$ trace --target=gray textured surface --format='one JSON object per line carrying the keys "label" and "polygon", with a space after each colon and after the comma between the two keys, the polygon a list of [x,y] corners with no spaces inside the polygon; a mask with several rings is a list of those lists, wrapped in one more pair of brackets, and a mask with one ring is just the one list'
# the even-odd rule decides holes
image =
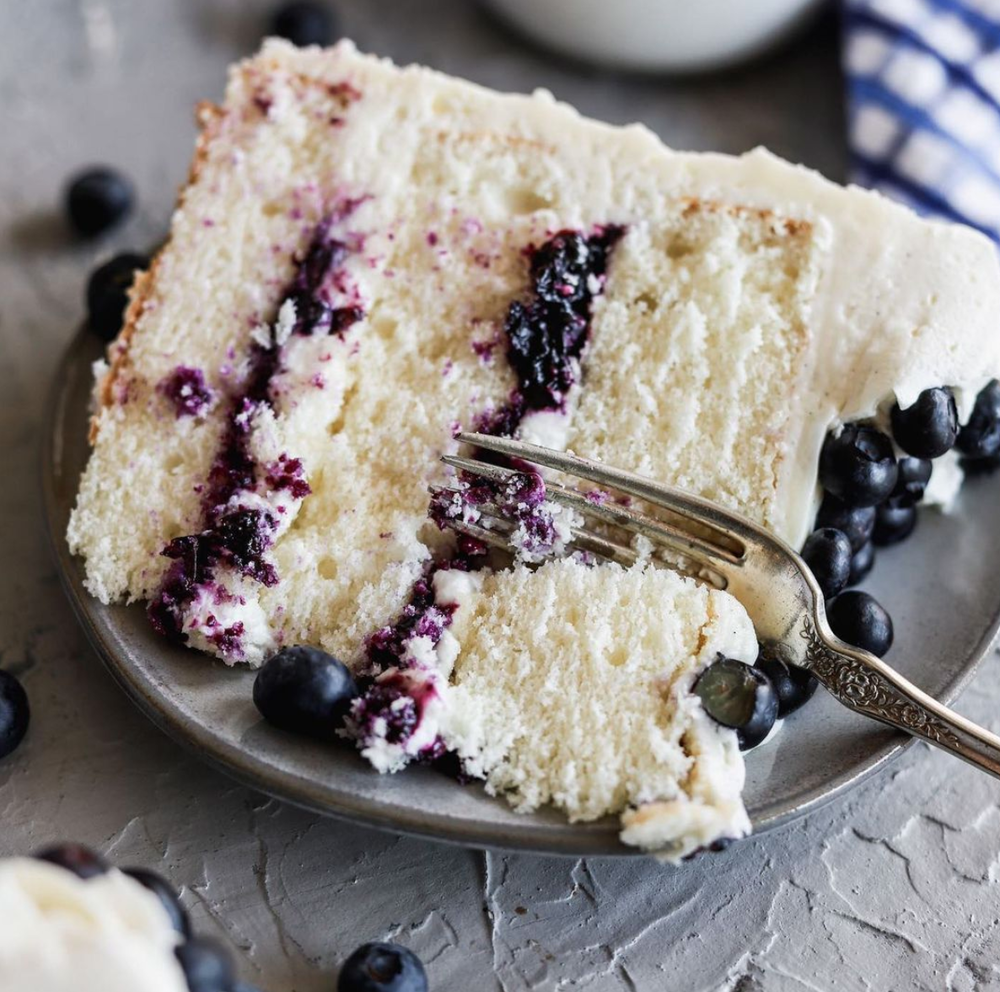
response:
{"label": "gray textured surface", "polygon": [[[81,638],[59,587],[42,534],[36,487],[38,431],[54,361],[80,315],[83,276],[102,253],[148,243],[162,231],[190,152],[192,102],[220,93],[225,63],[255,45],[261,6],[239,1],[35,0],[0,3],[0,357],[3,372],[0,609],[0,664],[24,675],[36,712],[26,746],[0,766],[0,854],[23,852],[53,838],[70,837],[94,844],[120,861],[159,866],[181,887],[199,930],[222,935],[239,951],[243,975],[271,992],[331,990],[336,964],[362,939],[388,935],[409,944],[428,961],[435,989],[739,990],[1000,989],[1000,811],[995,783],[920,745],[876,781],[805,820],[674,874],[643,861],[566,861],[461,851],[327,822],[232,785],[182,752],[129,707]],[[682,85],[589,74],[525,49],[462,0],[341,0],[345,28],[364,48],[431,64],[509,89],[547,86],[590,113],[616,120],[643,119],[674,145],[739,150],[761,142],[837,177],[844,164],[835,59],[830,43],[811,41],[794,53],[723,79]],[[55,211],[65,173],[95,159],[115,162],[133,174],[141,194],[140,215],[103,245],[82,248],[67,241]],[[993,658],[961,701],[963,710],[997,731],[1000,669]]]}

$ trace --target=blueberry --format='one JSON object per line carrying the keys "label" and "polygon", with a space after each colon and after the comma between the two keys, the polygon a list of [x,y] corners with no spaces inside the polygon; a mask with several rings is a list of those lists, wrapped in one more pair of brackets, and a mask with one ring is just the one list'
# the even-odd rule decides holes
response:
{"label": "blueberry", "polygon": [[772,728],[778,713],[778,696],[765,674],[755,667],[721,656],[700,675],[693,689],[701,700],[707,713],[720,724],[737,730],[740,749],[748,749],[762,742]]}
{"label": "blueberry", "polygon": [[849,586],[855,585],[863,580],[870,572],[874,564],[875,559],[874,542],[870,540],[856,552],[852,558],[848,582]]}
{"label": "blueberry", "polygon": [[273,13],[270,24],[270,34],[287,39],[297,46],[319,45],[324,46],[332,43],[335,33],[335,24],[333,14],[326,4],[304,0],[297,0],[282,5]]}
{"label": "blueberry", "polygon": [[0,760],[12,753],[19,745],[25,736],[30,719],[30,708],[27,694],[17,678],[8,672],[0,670]]}
{"label": "blueberry", "polygon": [[901,542],[912,533],[917,523],[917,508],[912,505],[903,505],[899,506],[887,503],[878,508],[873,539],[874,544],[878,546],[888,546]]}
{"label": "blueberry", "polygon": [[343,965],[337,982],[337,992],[427,992],[429,986],[423,964],[413,952],[399,945],[388,943],[374,942],[365,944],[354,951]]}
{"label": "blueberry", "polygon": [[858,424],[847,424],[838,436],[828,435],[822,450],[820,460],[820,480],[824,489],[850,506],[864,507],[878,505],[892,492],[897,480],[897,468],[891,439],[874,427]]}
{"label": "blueberry", "polygon": [[152,871],[142,868],[126,868],[122,871],[134,879],[158,897],[163,905],[169,916],[174,929],[187,939],[192,935],[188,915],[183,907],[175,890],[163,877]]}
{"label": "blueberry", "polygon": [[324,740],[335,740],[352,701],[358,694],[358,688],[351,674],[344,664],[325,652],[311,647],[298,646],[283,649],[267,661],[256,675],[253,691],[253,702],[267,721],[282,729]]}
{"label": "blueberry", "polygon": [[1000,453],[1000,383],[994,379],[978,394],[969,422],[962,427],[958,435],[956,446],[966,457],[974,459],[991,457]]}
{"label": "blueberry", "polygon": [[149,264],[149,259],[136,253],[126,252],[114,257],[93,272],[88,282],[86,293],[89,330],[103,340],[111,342],[120,331],[128,301],[128,291],[132,283],[136,270],[145,269]]}
{"label": "blueberry", "polygon": [[933,464],[931,460],[907,456],[898,459],[898,476],[896,485],[886,502],[892,506],[913,506],[922,499],[933,470]]}
{"label": "blueberry", "polygon": [[860,507],[849,506],[834,496],[826,494],[817,515],[815,525],[817,529],[831,527],[841,531],[848,537],[853,550],[857,551],[870,540],[875,524],[875,506]]}
{"label": "blueberry", "polygon": [[758,659],[755,667],[762,671],[770,681],[778,699],[777,717],[783,718],[804,705],[814,694],[818,683],[815,677],[806,670],[794,665],[789,665],[777,657],[766,655]]}
{"label": "blueberry", "polygon": [[133,187],[128,179],[113,169],[105,167],[94,167],[79,173],[72,178],[65,195],[66,207],[71,224],[77,233],[86,237],[92,237],[109,229],[124,219],[131,210],[134,198]]}
{"label": "blueberry", "polygon": [[108,871],[109,866],[103,857],[86,846],[74,843],[61,843],[44,848],[33,855],[37,859],[52,863],[68,870],[83,880],[102,875]]}
{"label": "blueberry", "polygon": [[870,594],[857,590],[851,590],[840,594],[827,606],[827,616],[831,629],[841,640],[866,650],[881,658],[890,650],[893,640],[893,624],[887,611]]}
{"label": "blueberry", "polygon": [[175,953],[184,973],[190,992],[233,992],[236,980],[231,958],[227,950],[213,940],[195,937],[178,946]]}
{"label": "blueberry", "polygon": [[827,527],[813,532],[807,539],[803,547],[801,556],[816,578],[825,599],[829,599],[836,595],[846,586],[849,576],[852,553],[851,543],[845,533],[833,528]]}
{"label": "blueberry", "polygon": [[903,410],[897,404],[893,406],[891,413],[892,430],[895,441],[908,454],[921,458],[936,458],[951,449],[956,441],[959,429],[957,409],[954,398],[949,390],[938,387],[923,390],[913,405]]}
{"label": "blueberry", "polygon": [[1000,453],[980,458],[963,458],[960,463],[962,468],[966,475],[971,476],[979,476],[993,474],[1000,466]]}

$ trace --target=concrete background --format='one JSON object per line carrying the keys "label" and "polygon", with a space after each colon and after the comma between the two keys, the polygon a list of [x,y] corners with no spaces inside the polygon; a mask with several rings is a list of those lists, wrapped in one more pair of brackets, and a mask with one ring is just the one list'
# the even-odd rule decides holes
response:
{"label": "concrete background", "polygon": [[[919,744],[876,780],[802,821],[674,873],[640,859],[572,861],[459,850],[326,821],[238,787],[183,752],[132,710],[88,648],[62,595],[42,530],[37,485],[39,430],[55,360],[82,315],[84,277],[99,259],[118,249],[149,246],[163,232],[191,150],[193,102],[221,94],[226,63],[255,48],[268,5],[222,0],[6,0],[0,4],[0,355],[3,379],[0,510],[0,664],[24,677],[35,711],[26,745],[0,765],[0,855],[24,853],[49,840],[72,838],[95,845],[120,862],[159,867],[181,888],[198,930],[227,939],[240,957],[242,975],[270,992],[332,991],[337,966],[358,943],[371,938],[399,939],[423,956],[438,992],[542,990],[955,990],[1000,989],[1000,813],[995,782]],[[369,51],[422,62],[496,86],[522,90],[544,85],[591,114],[615,121],[642,120],[675,146],[740,151],[759,143],[841,179],[845,163],[835,23],[826,19],[786,51],[744,70],[713,79],[681,82],[598,73],[531,49],[464,0],[338,0],[343,30]],[[93,161],[114,164],[133,176],[141,198],[137,215],[98,245],[74,245],[61,224],[58,199],[67,174]],[[993,658],[960,703],[973,718],[999,730],[1000,668]]]}

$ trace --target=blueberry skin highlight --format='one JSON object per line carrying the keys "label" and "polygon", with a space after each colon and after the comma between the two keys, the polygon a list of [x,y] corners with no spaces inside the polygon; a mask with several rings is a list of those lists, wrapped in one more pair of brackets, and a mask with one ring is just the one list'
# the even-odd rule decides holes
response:
{"label": "blueberry skin highlight", "polygon": [[897,404],[892,407],[891,416],[893,436],[897,444],[910,455],[920,458],[932,459],[944,454],[955,445],[959,430],[958,414],[954,398],[950,391],[940,386],[922,391],[913,405],[903,410]]}
{"label": "blueberry skin highlight", "polygon": [[978,394],[968,423],[962,427],[958,435],[956,446],[964,456],[970,459],[990,458],[1000,453],[1000,383],[994,379]]}
{"label": "blueberry skin highlight", "polygon": [[767,676],[778,698],[777,718],[783,718],[800,708],[814,695],[818,684],[817,679],[806,670],[786,663],[777,657],[760,657],[755,666]]}
{"label": "blueberry skin highlight", "polygon": [[745,750],[760,744],[771,730],[778,714],[778,696],[766,675],[757,668],[739,661],[721,656],[704,671],[695,682],[694,691],[701,700],[706,712],[718,723],[736,730],[740,749]]}
{"label": "blueberry skin highlight", "polygon": [[888,612],[868,593],[857,590],[849,590],[836,597],[827,607],[827,618],[832,631],[842,640],[882,658],[889,650],[893,641],[893,624]]}
{"label": "blueberry skin highlight", "polygon": [[897,481],[898,473],[892,442],[887,435],[873,427],[859,424],[847,424],[838,436],[828,435],[821,452],[819,478],[824,489],[851,507],[867,507],[877,505],[890,495]]}
{"label": "blueberry skin highlight", "polygon": [[852,557],[848,582],[848,586],[856,585],[864,579],[871,571],[875,561],[875,546],[873,541],[869,540]]}
{"label": "blueberry skin highlight", "polygon": [[836,529],[828,527],[814,531],[807,539],[803,547],[801,556],[817,581],[825,599],[832,598],[845,588],[849,578],[852,555],[851,543],[844,533]]}
{"label": "blueberry skin highlight", "polygon": [[365,944],[355,950],[343,965],[337,982],[337,992],[428,992],[428,982],[425,969],[421,961],[412,951],[397,944],[374,942]]}
{"label": "blueberry skin highlight", "polygon": [[267,661],[258,672],[253,686],[253,701],[262,716],[271,724],[285,730],[322,740],[335,741],[352,702],[358,696],[358,687],[345,665],[325,652],[312,647],[299,646],[283,649]]}
{"label": "blueberry skin highlight", "polygon": [[190,992],[233,992],[236,981],[231,957],[226,949],[214,941],[204,938],[194,937],[176,948],[175,955],[184,973]]}
{"label": "blueberry skin highlight", "polygon": [[281,6],[274,11],[269,24],[269,33],[287,40],[300,47],[314,45],[327,46],[333,42],[336,31],[336,24],[332,10],[327,4],[305,0],[295,0]]}
{"label": "blueberry skin highlight", "polygon": [[131,183],[124,175],[109,167],[101,166],[87,169],[72,177],[65,194],[65,207],[71,225],[76,233],[84,237],[93,237],[106,231],[123,221],[131,211],[134,199],[134,191]]}
{"label": "blueberry skin highlight", "polygon": [[30,707],[27,695],[20,681],[10,673],[0,669],[0,759],[12,754],[21,743],[25,736],[30,722]]}
{"label": "blueberry skin highlight", "polygon": [[817,514],[815,525],[816,529],[831,527],[844,533],[848,538],[854,551],[860,550],[870,539],[874,529],[876,512],[874,506],[862,507],[849,506],[833,495],[826,494]]}

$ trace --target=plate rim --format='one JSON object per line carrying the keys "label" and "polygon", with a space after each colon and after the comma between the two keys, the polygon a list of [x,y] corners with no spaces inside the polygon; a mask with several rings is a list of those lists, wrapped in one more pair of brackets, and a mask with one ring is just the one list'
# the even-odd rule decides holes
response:
{"label": "plate rim", "polygon": [[[62,428],[66,415],[68,387],[73,367],[82,362],[95,343],[84,323],[72,336],[60,355],[47,395],[48,401],[43,421],[39,468],[44,527],[61,585],[90,644],[113,679],[129,700],[161,731],[199,759],[251,789],[319,814],[386,831],[458,846],[569,857],[596,856],[648,856],[648,852],[621,843],[616,820],[607,830],[581,830],[564,820],[561,830],[545,829],[526,816],[520,824],[501,825],[453,817],[447,812],[412,811],[400,816],[400,808],[369,797],[353,797],[349,790],[333,788],[337,801],[331,805],[329,786],[322,800],[309,788],[309,779],[276,768],[261,768],[239,748],[200,725],[186,726],[176,720],[156,690],[155,684],[120,657],[102,631],[98,610],[107,612],[103,623],[113,626],[112,608],[99,603],[84,589],[82,564],[69,551],[65,538],[65,522],[57,492],[57,466],[61,464]],[[767,804],[751,817],[754,836],[762,835],[827,805],[880,772],[919,740],[899,731],[877,747],[859,768],[841,773],[819,785],[801,790],[801,794]],[[966,666],[947,683],[936,699],[950,706],[976,674],[1000,635],[1000,602]]]}

